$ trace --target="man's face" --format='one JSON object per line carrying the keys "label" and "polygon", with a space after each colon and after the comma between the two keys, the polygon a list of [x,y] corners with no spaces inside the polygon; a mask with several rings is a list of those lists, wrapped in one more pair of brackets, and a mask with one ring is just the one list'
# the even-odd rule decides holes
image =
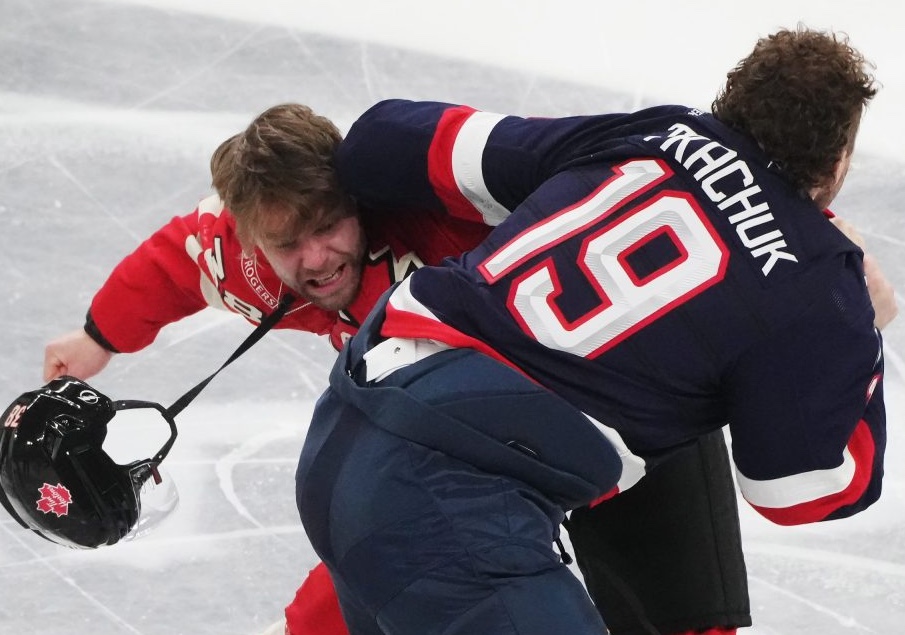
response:
{"label": "man's face", "polygon": [[359,289],[366,245],[363,229],[357,216],[343,209],[323,214],[309,227],[294,235],[283,227],[267,227],[258,245],[282,281],[300,295],[325,310],[337,310],[347,307],[355,298]]}

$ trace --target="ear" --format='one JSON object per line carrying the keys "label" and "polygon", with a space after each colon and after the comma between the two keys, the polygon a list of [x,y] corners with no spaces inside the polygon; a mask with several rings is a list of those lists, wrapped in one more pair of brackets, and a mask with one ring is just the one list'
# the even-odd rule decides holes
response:
{"label": "ear", "polygon": [[825,182],[810,189],[808,193],[813,201],[822,209],[828,208],[841,188],[847,174],[850,165],[852,147],[847,147],[842,153],[840,157],[834,165],[832,175]]}
{"label": "ear", "polygon": [[852,150],[851,147],[846,147],[836,164],[834,170],[834,183],[841,185],[841,183],[844,179],[848,171],[851,161],[851,154]]}

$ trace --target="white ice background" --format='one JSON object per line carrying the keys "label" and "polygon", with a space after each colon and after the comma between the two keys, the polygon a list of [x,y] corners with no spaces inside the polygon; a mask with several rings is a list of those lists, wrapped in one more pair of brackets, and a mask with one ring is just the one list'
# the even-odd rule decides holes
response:
{"label": "white ice background", "polygon": [[[209,190],[208,158],[215,147],[270,104],[304,101],[345,128],[370,104],[387,96],[455,101],[498,112],[549,116],[627,110],[665,101],[707,108],[728,69],[749,51],[757,37],[798,22],[845,31],[876,65],[883,89],[867,113],[852,172],[834,210],[858,224],[897,289],[905,288],[905,221],[899,208],[905,171],[897,120],[905,104],[905,70],[896,4],[861,1],[674,2],[581,0],[383,1],[200,0],[120,1],[66,0],[0,0],[0,408],[40,384],[44,343],[80,325],[91,297],[114,264],[172,215],[188,213]],[[294,468],[314,399],[321,390],[335,353],[314,335],[275,331],[220,375],[178,419],[180,436],[164,465],[180,490],[181,506],[159,530],[132,542],[94,551],[71,551],[43,541],[0,514],[0,634],[252,635],[277,620],[315,558],[301,528],[294,505]],[[884,498],[854,519],[796,528],[775,527],[742,505],[741,514],[755,625],[749,635],[896,634],[905,622],[905,482],[903,424],[905,317],[886,330],[889,441]],[[142,354],[119,356],[92,384],[115,399],[150,399],[167,405],[218,367],[252,329],[236,317],[210,309],[166,329]],[[143,422],[119,422],[111,424],[109,447],[129,459],[152,454],[162,442],[161,429]]]}

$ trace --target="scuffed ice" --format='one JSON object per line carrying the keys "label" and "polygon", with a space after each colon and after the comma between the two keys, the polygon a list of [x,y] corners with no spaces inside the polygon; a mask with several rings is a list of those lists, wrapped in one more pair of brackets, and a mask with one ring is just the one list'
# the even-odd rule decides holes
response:
{"label": "scuffed ice", "polygon": [[[639,74],[635,90],[609,89],[563,78],[346,38],[237,15],[239,3],[225,3],[181,2],[164,9],[140,4],[78,0],[0,0],[0,324],[0,409],[24,391],[40,386],[43,345],[48,339],[80,326],[92,294],[116,262],[173,215],[188,213],[209,190],[208,158],[216,146],[267,106],[286,101],[304,101],[345,128],[371,103],[386,96],[456,101],[499,112],[551,116],[636,108],[654,102]],[[294,506],[294,467],[313,403],[323,386],[335,353],[318,337],[280,331],[271,334],[217,378],[179,418],[180,437],[165,464],[180,492],[180,507],[164,526],[135,541],[88,553],[62,549],[22,530],[4,513],[0,518],[0,631],[21,634],[251,635],[277,620],[315,559],[302,530]],[[884,499],[859,518],[812,527],[775,528],[746,508],[741,509],[755,623],[752,635],[830,635],[899,632],[905,617],[905,484],[903,424],[905,317],[886,331],[890,438]],[[113,398],[150,399],[167,405],[218,367],[251,329],[241,318],[210,311],[169,327],[144,354],[118,357],[93,384]],[[835,211],[855,222],[899,289],[905,288],[905,217],[900,210],[905,162],[870,152],[862,148]],[[156,433],[137,424],[126,430],[112,426],[110,445],[148,454],[160,446]],[[640,55],[671,56],[650,44],[621,54],[620,64]],[[384,29],[406,30],[404,19],[388,8]],[[761,32],[741,33],[740,56]],[[685,20],[693,33],[695,11],[663,20]],[[214,12],[189,12],[197,4]],[[641,39],[645,30],[626,24]]]}

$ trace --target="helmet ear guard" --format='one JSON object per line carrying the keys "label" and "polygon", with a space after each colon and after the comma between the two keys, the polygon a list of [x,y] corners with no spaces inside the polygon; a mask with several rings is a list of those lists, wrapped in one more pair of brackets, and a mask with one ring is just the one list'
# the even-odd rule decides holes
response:
{"label": "helmet ear guard", "polygon": [[[140,489],[152,477],[159,483],[157,467],[173,446],[177,433],[173,415],[157,403],[133,400],[113,401],[81,380],[65,376],[51,381],[40,389],[22,394],[0,417],[4,427],[0,431],[0,503],[22,526],[55,543],[74,548],[92,548],[114,544],[128,535],[137,526],[141,510]],[[170,436],[158,452],[151,457],[122,465],[116,463],[102,448],[107,432],[107,426],[118,411],[137,408],[152,408],[159,412],[170,427]]]}

